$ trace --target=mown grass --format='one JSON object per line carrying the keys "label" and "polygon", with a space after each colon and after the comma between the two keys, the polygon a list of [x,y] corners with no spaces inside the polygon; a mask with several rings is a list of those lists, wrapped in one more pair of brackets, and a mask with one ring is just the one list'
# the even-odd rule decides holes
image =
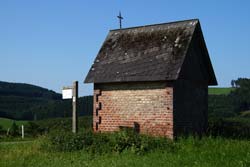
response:
{"label": "mown grass", "polygon": [[210,88],[212,87],[208,88],[208,94],[211,95],[227,95],[232,91],[235,89],[230,87],[226,88],[219,87],[217,88]]}
{"label": "mown grass", "polygon": [[1,118],[0,116],[0,126],[3,127],[4,130],[6,130],[11,127],[11,126],[13,122],[14,121],[15,121],[18,126],[25,125],[26,125],[28,121],[17,121],[11,119],[5,118]]}
{"label": "mown grass", "polygon": [[71,167],[69,166],[80,167],[88,166],[95,167],[106,166],[125,167],[142,166],[146,167],[163,166],[177,166],[183,167],[187,166],[198,167],[219,167],[223,166],[236,167],[246,167],[250,166],[250,141],[244,140],[235,140],[220,138],[204,138],[200,140],[192,138],[185,139],[181,139],[175,142],[176,150],[161,151],[157,150],[143,155],[138,155],[134,154],[129,151],[119,154],[111,153],[100,155],[92,155],[84,151],[66,152],[50,152],[42,150],[40,142],[44,140],[41,138],[30,143],[4,143],[0,144],[0,167],[14,167],[18,166],[33,167],[44,167],[42,166],[54,167],[58,166],[63,167]]}

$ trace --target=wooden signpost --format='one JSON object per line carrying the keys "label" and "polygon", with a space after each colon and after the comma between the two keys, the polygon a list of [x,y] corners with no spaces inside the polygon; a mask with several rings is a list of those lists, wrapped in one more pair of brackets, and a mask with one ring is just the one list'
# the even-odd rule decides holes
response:
{"label": "wooden signpost", "polygon": [[63,87],[62,92],[62,98],[65,99],[72,99],[72,131],[73,133],[77,133],[78,129],[78,106],[77,108],[78,104],[77,105],[78,101],[78,81],[74,81],[73,84],[73,86]]}

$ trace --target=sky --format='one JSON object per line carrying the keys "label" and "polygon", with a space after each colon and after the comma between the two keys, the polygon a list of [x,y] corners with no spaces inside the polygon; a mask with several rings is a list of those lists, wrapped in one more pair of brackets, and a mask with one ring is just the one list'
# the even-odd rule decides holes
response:
{"label": "sky", "polygon": [[81,96],[93,94],[93,84],[84,84],[83,82],[105,38],[110,30],[119,28],[119,24],[117,16],[121,10],[123,18],[123,28],[197,18],[200,20],[203,33],[213,66],[217,79],[219,87],[229,87],[232,79],[236,79],[240,77],[245,77],[250,78],[250,1],[246,0],[209,0],[205,1],[195,0],[130,0],[42,0],[0,0],[0,80],[3,81],[34,84],[60,93],[63,86],[70,86],[74,80],[79,81],[79,93]]}

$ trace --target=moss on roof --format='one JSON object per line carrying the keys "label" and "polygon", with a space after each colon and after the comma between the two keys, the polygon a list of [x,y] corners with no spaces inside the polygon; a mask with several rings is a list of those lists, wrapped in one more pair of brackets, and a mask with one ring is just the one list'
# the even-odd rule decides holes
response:
{"label": "moss on roof", "polygon": [[177,79],[188,48],[195,29],[199,21],[196,19],[177,22],[153,25],[115,30],[110,31],[99,52],[85,80],[85,83],[96,83],[119,82],[142,81],[152,81],[173,80]]}

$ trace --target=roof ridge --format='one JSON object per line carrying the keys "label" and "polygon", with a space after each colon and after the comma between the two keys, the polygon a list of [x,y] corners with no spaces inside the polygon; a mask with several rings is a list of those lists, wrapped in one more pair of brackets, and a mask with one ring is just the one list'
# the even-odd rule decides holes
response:
{"label": "roof ridge", "polygon": [[140,28],[144,27],[157,26],[161,25],[172,24],[184,22],[196,21],[199,22],[199,19],[196,18],[194,19],[181,20],[177,21],[167,22],[163,23],[151,24],[139,26],[130,27],[119,29],[113,29],[109,31],[118,31],[130,29]]}
{"label": "roof ridge", "polygon": [[[179,71],[182,67],[183,61],[191,40],[194,30],[199,23],[199,19],[192,19],[166,23],[135,27],[118,30],[114,30],[109,33],[96,57],[96,58],[85,79],[84,83],[131,82],[169,80],[176,80],[179,76]],[[137,33],[125,35],[127,31],[136,31],[141,29],[143,33]],[[157,27],[173,27],[174,28],[169,28],[157,29]],[[112,35],[112,34],[118,32],[122,34]],[[152,28],[154,31],[147,31]]]}

